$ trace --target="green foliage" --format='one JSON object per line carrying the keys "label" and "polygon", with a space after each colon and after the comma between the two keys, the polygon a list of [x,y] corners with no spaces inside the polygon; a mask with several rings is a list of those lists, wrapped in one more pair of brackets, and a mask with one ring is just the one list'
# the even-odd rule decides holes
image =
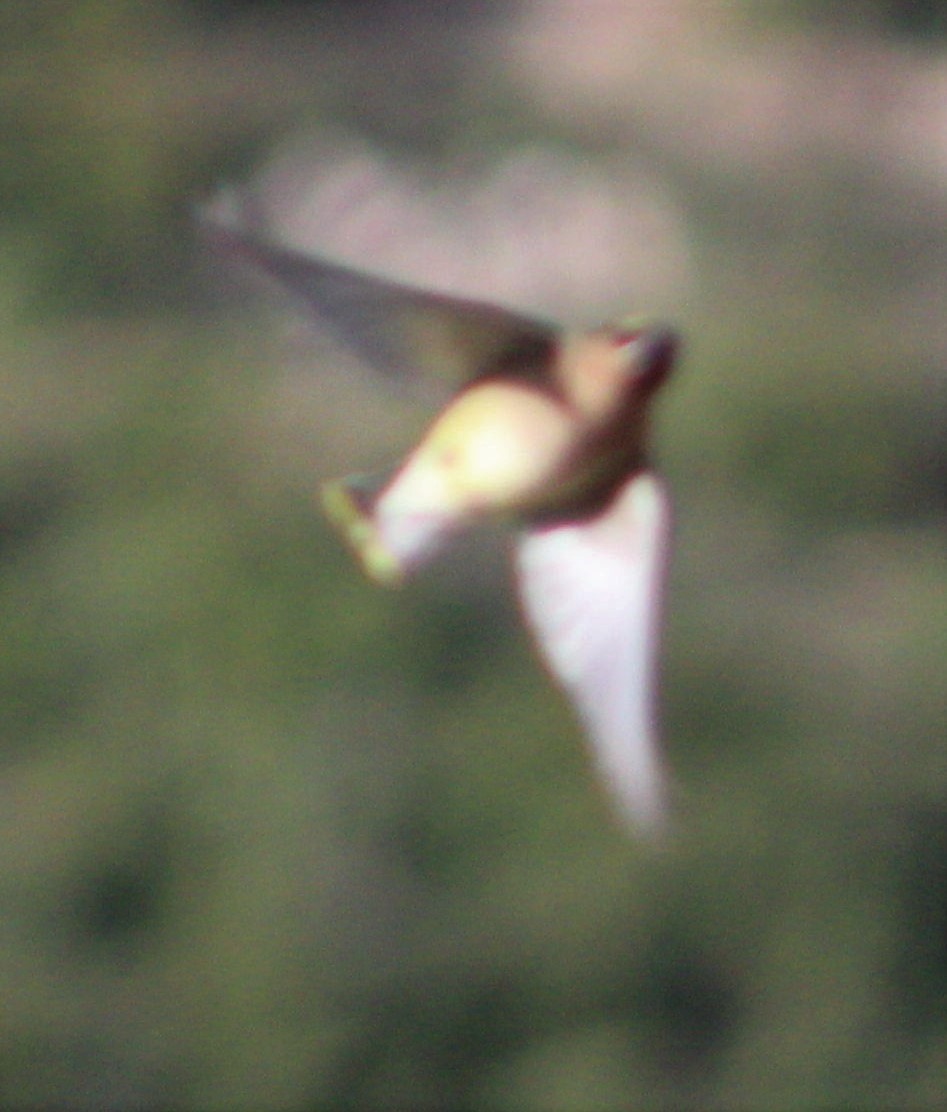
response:
{"label": "green foliage", "polygon": [[[681,314],[687,360],[661,407],[655,441],[678,504],[665,671],[668,753],[678,786],[678,832],[663,850],[636,844],[613,825],[567,708],[532,663],[496,554],[473,552],[395,595],[364,584],[314,511],[315,471],[330,465],[318,442],[304,467],[280,422],[264,322],[199,311],[194,242],[180,218],[209,167],[300,103],[295,85],[277,99],[263,77],[240,95],[202,53],[182,7],[129,0],[3,9],[0,318],[0,621],[0,763],[0,1103],[7,1107],[301,1108],[940,1107],[947,1092],[947,768],[943,755],[947,613],[943,553],[942,343],[904,315],[914,289],[944,290],[934,266],[900,282],[890,231],[851,217],[852,250],[871,263],[848,285],[814,245],[836,214],[818,190],[795,201],[813,236],[805,246],[773,235],[766,198],[739,229],[721,211],[694,235],[708,281]],[[691,182],[694,210],[710,213],[720,181]],[[933,217],[924,234],[942,248],[944,231]]]}
{"label": "green foliage", "polygon": [[[845,32],[865,32],[920,41],[938,41],[947,36],[947,13],[941,0],[861,0],[857,5],[845,0],[766,0],[767,16],[779,15],[787,19],[807,21],[830,26]],[[746,4],[747,8],[752,11],[754,4]]]}

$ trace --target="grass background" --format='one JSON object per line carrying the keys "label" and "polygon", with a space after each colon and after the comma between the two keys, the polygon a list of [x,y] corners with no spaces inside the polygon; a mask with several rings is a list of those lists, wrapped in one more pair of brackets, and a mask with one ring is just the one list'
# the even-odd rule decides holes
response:
{"label": "grass background", "polygon": [[[436,21],[393,3],[45,2],[0,13],[0,615],[0,761],[0,1100],[7,1107],[302,1108],[941,1107],[947,1092],[947,592],[945,588],[945,282],[944,29],[937,4],[869,4],[739,5],[668,4],[669,23],[642,29],[661,49],[600,72],[554,51],[582,31],[568,4],[445,4]],[[677,781],[679,837],[662,853],[634,843],[611,823],[568,711],[537,670],[516,620],[501,554],[485,545],[393,595],[363,583],[312,506],[313,484],[338,466],[364,413],[313,393],[300,415],[282,400],[272,308],[214,295],[219,283],[192,230],[192,204],[217,183],[257,173],[280,136],[353,134],[429,182],[475,157],[486,166],[525,144],[548,143],[610,174],[630,151],[649,162],[680,217],[689,276],[655,298],[686,335],[686,360],[659,404],[654,446],[678,506],[664,680],[667,751]],[[783,60],[806,88],[808,64],[868,55],[885,96],[860,79],[811,105],[773,98],[778,67],[736,102],[766,126],[728,152],[692,127],[699,94],[673,60],[709,34],[708,82],[746,56]],[[917,141],[898,158],[879,145],[895,112],[916,105]],[[526,64],[541,44],[559,96]]]}

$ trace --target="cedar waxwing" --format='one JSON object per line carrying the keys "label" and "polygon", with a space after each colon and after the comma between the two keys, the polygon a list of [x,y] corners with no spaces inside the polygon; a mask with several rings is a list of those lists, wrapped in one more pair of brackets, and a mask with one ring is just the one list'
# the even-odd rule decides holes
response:
{"label": "cedar waxwing", "polygon": [[524,612],[548,667],[573,701],[603,773],[624,816],[646,832],[661,826],[665,793],[656,736],[656,669],[663,574],[668,547],[669,507],[663,484],[648,466],[646,449],[649,403],[673,365],[678,341],[670,330],[633,320],[576,333],[491,305],[415,289],[269,243],[226,222],[204,219],[215,246],[243,258],[278,281],[378,372],[392,379],[448,381],[453,393],[420,442],[394,471],[381,478],[350,477],[323,484],[322,505],[374,581],[395,585],[429,559],[450,537],[489,516],[502,516],[516,526],[515,567]]}

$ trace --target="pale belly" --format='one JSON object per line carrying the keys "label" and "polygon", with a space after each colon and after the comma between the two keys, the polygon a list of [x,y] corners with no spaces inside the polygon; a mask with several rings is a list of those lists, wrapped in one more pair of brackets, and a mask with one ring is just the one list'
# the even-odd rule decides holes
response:
{"label": "pale belly", "polygon": [[387,547],[400,560],[412,563],[432,549],[443,537],[490,513],[512,512],[541,500],[543,491],[560,472],[581,431],[569,410],[542,392],[513,383],[488,382],[470,389],[449,406],[437,419],[375,504],[375,521]]}

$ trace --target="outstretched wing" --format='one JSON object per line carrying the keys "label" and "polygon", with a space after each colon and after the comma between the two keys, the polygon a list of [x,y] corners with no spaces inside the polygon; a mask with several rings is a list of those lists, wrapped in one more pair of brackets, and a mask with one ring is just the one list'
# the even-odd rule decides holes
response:
{"label": "outstretched wing", "polygon": [[662,484],[652,472],[640,472],[631,478],[603,514],[587,521],[535,528],[521,537],[517,549],[519,586],[526,613],[547,664],[573,701],[593,747],[599,766],[626,816],[642,829],[656,831],[661,825],[664,809],[664,783],[656,733],[656,672],[662,582],[669,531],[669,503]]}
{"label": "outstretched wing", "polygon": [[456,389],[482,374],[498,371],[528,373],[547,354],[556,337],[556,329],[545,322],[481,302],[429,292],[374,276],[324,259],[268,243],[234,224],[205,213],[200,220],[205,234],[217,250],[242,259],[267,274],[325,323],[335,336],[385,376],[415,386],[419,377],[440,389]]}

